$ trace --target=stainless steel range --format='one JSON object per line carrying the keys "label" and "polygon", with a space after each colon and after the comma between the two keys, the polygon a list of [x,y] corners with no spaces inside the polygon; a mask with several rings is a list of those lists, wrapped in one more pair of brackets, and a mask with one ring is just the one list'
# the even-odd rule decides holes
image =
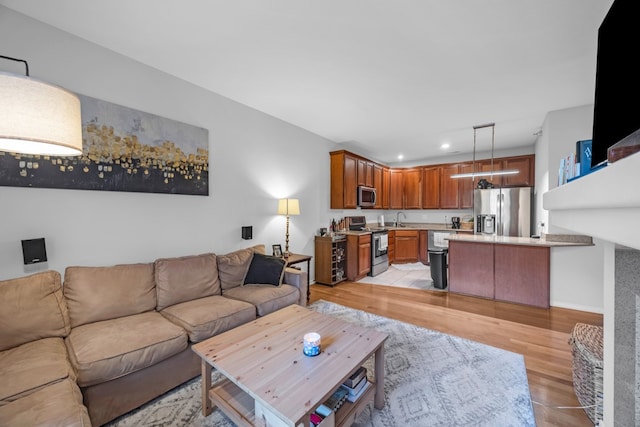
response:
{"label": "stainless steel range", "polygon": [[372,244],[371,265],[370,276],[375,276],[387,270],[389,266],[388,255],[388,231],[383,229],[372,229]]}
{"label": "stainless steel range", "polygon": [[388,255],[388,230],[381,228],[366,228],[366,218],[363,216],[355,216],[353,217],[348,217],[349,223],[349,230],[354,231],[371,231],[372,235],[371,244],[371,266],[369,274],[371,276],[375,276],[387,270],[389,266]]}

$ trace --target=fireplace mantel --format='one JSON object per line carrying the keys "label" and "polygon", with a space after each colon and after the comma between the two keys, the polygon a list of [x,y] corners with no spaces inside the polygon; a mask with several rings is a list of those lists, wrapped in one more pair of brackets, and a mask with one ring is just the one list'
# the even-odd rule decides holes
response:
{"label": "fireplace mantel", "polygon": [[640,153],[636,153],[593,173],[551,190],[543,195],[543,208],[549,211],[550,219],[553,225],[635,249],[640,249]]}

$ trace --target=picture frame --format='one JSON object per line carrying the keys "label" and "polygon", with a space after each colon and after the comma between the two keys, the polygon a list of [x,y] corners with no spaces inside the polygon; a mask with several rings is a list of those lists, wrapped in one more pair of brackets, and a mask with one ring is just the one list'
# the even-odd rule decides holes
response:
{"label": "picture frame", "polygon": [[273,245],[272,246],[273,252],[273,256],[277,257],[281,257],[283,256],[282,249],[280,244],[275,244]]}

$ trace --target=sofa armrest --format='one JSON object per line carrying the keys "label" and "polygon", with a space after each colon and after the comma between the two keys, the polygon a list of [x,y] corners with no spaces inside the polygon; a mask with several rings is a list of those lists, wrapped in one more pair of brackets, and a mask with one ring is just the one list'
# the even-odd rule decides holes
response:
{"label": "sofa armrest", "polygon": [[297,287],[300,291],[300,298],[298,304],[304,307],[307,305],[308,285],[308,278],[306,272],[295,268],[287,267],[285,270],[283,282],[290,285]]}

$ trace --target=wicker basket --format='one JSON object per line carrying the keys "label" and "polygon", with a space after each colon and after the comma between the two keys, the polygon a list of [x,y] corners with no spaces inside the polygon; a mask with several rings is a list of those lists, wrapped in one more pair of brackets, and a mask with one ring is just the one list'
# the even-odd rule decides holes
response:
{"label": "wicker basket", "polygon": [[603,418],[603,328],[599,326],[577,323],[572,330],[569,340],[572,349],[573,363],[573,387],[579,402],[583,406],[590,420],[595,424]]}

